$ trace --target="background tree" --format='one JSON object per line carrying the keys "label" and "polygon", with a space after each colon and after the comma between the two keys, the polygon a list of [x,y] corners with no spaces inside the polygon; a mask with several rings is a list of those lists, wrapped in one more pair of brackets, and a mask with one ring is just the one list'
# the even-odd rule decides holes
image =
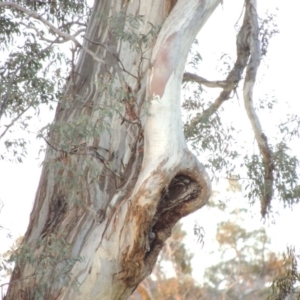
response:
{"label": "background tree", "polygon": [[270,241],[264,228],[248,229],[246,224],[252,221],[248,209],[244,208],[235,209],[230,212],[230,203],[219,205],[213,198],[210,202],[210,209],[208,213],[221,219],[216,228],[215,234],[218,248],[212,247],[210,256],[211,266],[206,269],[203,278],[196,277],[201,283],[195,281],[195,272],[193,277],[191,270],[199,268],[192,260],[193,255],[188,252],[196,250],[188,250],[184,238],[186,234],[182,229],[182,225],[178,224],[173,228],[172,235],[167,241],[161,253],[151,276],[147,277],[138,287],[130,299],[134,300],[169,299],[210,299],[214,300],[237,299],[284,299],[288,295],[292,295],[298,278],[296,253],[289,250],[286,255],[279,255],[270,249]]}
{"label": "background tree", "polygon": [[[220,96],[186,125],[186,136],[190,138],[200,131],[204,149],[224,150],[224,143],[218,147],[214,142],[221,142],[223,138],[214,125],[219,123],[218,109],[233,93],[245,70],[244,90],[245,108],[254,131],[260,153],[245,162],[251,182],[249,197],[261,199],[263,216],[268,211],[273,193],[274,180],[278,192],[284,195],[287,201],[298,201],[299,195],[295,193],[297,179],[295,173],[296,160],[287,158],[284,144],[280,149],[281,156],[273,154],[259,123],[253,104],[253,88],[260,59],[259,31],[255,1],[246,0],[244,18],[237,37],[237,59],[225,80],[210,82],[194,74],[183,74],[189,50],[196,36],[221,0],[201,1],[126,1],[116,0],[96,1],[91,12],[83,1],[63,1],[52,2],[0,2],[2,28],[1,36],[7,46],[12,44],[16,46],[9,54],[1,73],[4,79],[0,116],[10,118],[1,135],[2,139],[17,121],[25,128],[27,123],[22,118],[28,110],[52,99],[58,101],[54,123],[40,133],[48,145],[41,178],[29,224],[22,247],[15,259],[15,267],[6,299],[126,299],[143,279],[151,272],[158,255],[172,228],[179,219],[201,207],[207,202],[210,194],[210,181],[204,168],[188,149],[182,129],[180,102],[181,81],[191,81],[222,89]],[[60,58],[53,49],[53,45],[71,40],[73,44],[70,74],[62,94],[60,87],[49,83],[47,76],[61,76],[60,68],[56,66],[53,73],[49,72],[49,57],[55,65]],[[23,54],[16,45],[16,35],[26,36]],[[15,141],[5,141],[7,148],[24,145],[23,139]],[[214,165],[224,166],[222,160],[214,159]],[[83,43],[76,38],[83,32]],[[283,164],[282,157],[291,164]]]}
{"label": "background tree", "polygon": [[294,248],[288,246],[286,253],[284,253],[284,270],[283,274],[278,274],[274,280],[271,287],[272,291],[269,299],[280,300],[278,299],[293,300],[300,300],[300,275],[298,265],[300,256],[296,252]]}
{"label": "background tree", "polygon": [[193,256],[187,248],[184,238],[187,232],[183,231],[181,223],[177,223],[173,228],[171,237],[166,242],[159,256],[158,261],[153,270],[152,275],[147,277],[137,288],[133,295],[128,299],[137,300],[147,300],[162,299],[166,300],[195,299],[200,299],[203,295],[202,289],[192,276],[192,258]]}
{"label": "background tree", "polygon": [[207,299],[245,299],[249,300],[256,299],[266,299],[270,293],[269,287],[273,281],[278,276],[285,277],[285,260],[269,249],[270,241],[264,228],[252,230],[247,230],[244,225],[249,213],[247,209],[235,209],[230,215],[228,219],[219,223],[217,228],[216,239],[219,245],[220,261],[209,268],[205,271],[204,282],[205,280],[204,288]]}

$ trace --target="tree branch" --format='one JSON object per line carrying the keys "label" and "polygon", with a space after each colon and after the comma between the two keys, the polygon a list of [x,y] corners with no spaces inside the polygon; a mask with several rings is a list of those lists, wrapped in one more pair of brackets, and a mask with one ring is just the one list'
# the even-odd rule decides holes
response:
{"label": "tree branch", "polygon": [[245,81],[244,84],[244,105],[256,139],[261,154],[263,159],[264,171],[264,193],[261,200],[261,213],[264,218],[267,212],[270,207],[270,203],[273,195],[273,184],[274,180],[273,175],[274,169],[274,165],[272,161],[272,152],[268,144],[267,138],[262,129],[260,122],[253,105],[253,90],[256,79],[257,70],[259,66],[261,57],[260,50],[260,43],[258,37],[259,32],[256,0],[246,0],[245,23],[242,25],[249,28],[249,30],[244,38],[248,45],[251,55],[249,63],[247,68]]}
{"label": "tree branch", "polygon": [[32,106],[30,103],[29,106],[28,106],[23,110],[12,120],[11,121],[8,125],[4,125],[5,128],[6,126],[6,128],[0,135],[0,141],[7,132],[15,123],[23,114],[29,110]]}
{"label": "tree branch", "polygon": [[[103,47],[107,52],[111,54],[116,61],[116,71],[118,75],[120,81],[124,91],[127,92],[128,92],[128,86],[125,80],[123,75],[122,75],[121,71],[123,71],[136,79],[138,79],[138,77],[127,71],[124,66],[122,62],[119,58],[114,52],[110,50],[108,46],[98,42],[93,41],[84,36],[83,37],[84,39],[93,44],[96,45]],[[120,64],[120,65],[118,64],[119,62]],[[121,68],[120,66],[121,64]]]}
{"label": "tree branch", "polygon": [[221,81],[209,81],[199,76],[193,74],[189,75],[191,73],[185,73],[183,78],[183,82],[188,81],[194,81],[209,87],[222,87],[223,90],[213,104],[201,113],[197,114],[191,121],[190,127],[193,127],[207,119],[216,112],[219,108],[226,100],[230,99],[231,94],[236,88],[238,84],[242,79],[242,75],[248,63],[250,54],[248,45],[246,45],[242,39],[246,38],[245,33],[250,28],[246,27],[245,20],[246,14],[244,18],[244,23],[239,32],[237,38],[237,56],[236,61],[232,69],[227,76],[225,80]]}
{"label": "tree branch", "polygon": [[253,90],[256,79],[257,70],[260,63],[260,49],[258,19],[256,5],[256,0],[245,0],[245,12],[243,24],[237,36],[237,58],[234,66],[224,81],[209,81],[202,77],[189,73],[185,73],[183,77],[183,82],[192,81],[202,84],[208,87],[222,87],[223,90],[213,104],[201,113],[196,115],[191,121],[189,126],[194,127],[201,122],[208,119],[211,115],[215,113],[224,102],[229,99],[232,92],[240,81],[243,73],[247,66],[243,90],[244,96],[244,105],[258,144],[259,149],[263,159],[264,171],[264,192],[261,201],[261,213],[263,218],[270,206],[271,199],[273,194],[273,179],[274,166],[272,159],[272,152],[268,144],[267,138],[262,129],[260,122],[253,105]]}
{"label": "tree branch", "polygon": [[93,52],[81,44],[75,37],[60,30],[55,26],[51,23],[42,17],[42,16],[35,12],[21,6],[13,2],[2,2],[4,3],[0,3],[0,9],[1,7],[5,8],[10,7],[15,9],[24,13],[30,17],[38,20],[44,24],[46,26],[53,32],[61,37],[66,41],[72,41],[75,45],[79,47],[94,58],[94,60],[100,63],[105,64],[105,62],[101,59]]}
{"label": "tree branch", "polygon": [[[59,44],[64,43],[67,41],[63,38],[64,39],[60,39],[58,36],[55,40],[51,40],[44,37],[44,34],[35,27],[33,26],[29,26],[23,22],[18,23],[22,25],[28,29],[34,30],[36,33],[40,38],[42,40],[48,43],[55,44]],[[75,38],[77,36],[81,33],[85,32],[87,30],[83,29],[79,29],[79,30],[75,32],[72,36]]]}
{"label": "tree branch", "polygon": [[186,82],[195,82],[206,86],[212,88],[225,88],[229,86],[230,84],[230,82],[224,81],[210,81],[198,75],[192,73],[186,72],[183,76],[183,83]]}

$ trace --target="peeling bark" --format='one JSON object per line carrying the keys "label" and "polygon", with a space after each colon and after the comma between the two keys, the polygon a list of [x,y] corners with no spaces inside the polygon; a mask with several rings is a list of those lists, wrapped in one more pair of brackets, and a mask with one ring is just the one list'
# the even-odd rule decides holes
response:
{"label": "peeling bark", "polygon": [[[64,97],[58,105],[54,122],[49,134],[48,147],[39,186],[22,249],[29,251],[33,261],[19,260],[14,270],[6,299],[33,299],[39,292],[44,299],[126,299],[146,276],[150,274],[165,240],[170,236],[172,228],[179,219],[201,207],[207,202],[210,194],[210,182],[204,168],[187,148],[183,133],[180,106],[180,88],[187,54],[195,36],[221,0],[179,0],[172,10],[173,1],[166,11],[166,5],[171,1],[137,1],[107,0],[96,1],[86,34],[86,39],[74,73],[67,85]],[[158,36],[151,45],[141,45],[141,49],[134,51],[133,46],[118,36],[120,28],[127,29],[126,16],[141,16],[144,21],[138,30],[142,34],[149,32],[149,22],[161,29]],[[83,123],[86,128],[87,136],[79,130]],[[165,21],[165,14],[169,9],[171,13]],[[62,248],[55,248],[56,243]]]}

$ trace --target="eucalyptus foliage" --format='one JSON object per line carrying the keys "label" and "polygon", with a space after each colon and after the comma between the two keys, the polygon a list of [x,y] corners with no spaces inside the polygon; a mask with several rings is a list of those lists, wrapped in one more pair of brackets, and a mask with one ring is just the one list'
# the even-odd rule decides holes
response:
{"label": "eucalyptus foliage", "polygon": [[[0,159],[16,159],[20,162],[26,154],[27,139],[23,138],[22,131],[30,131],[30,120],[36,120],[35,116],[39,114],[41,108],[52,110],[60,100],[64,85],[76,58],[77,49],[73,46],[72,53],[61,45],[68,41],[52,30],[39,20],[27,15],[26,10],[36,13],[49,22],[55,25],[60,32],[75,35],[84,32],[90,12],[90,8],[85,1],[73,1],[65,0],[63,1],[16,1],[12,3],[21,6],[25,11],[19,11],[18,7],[0,6],[0,49],[1,53],[0,66],[0,140],[5,146],[9,153],[1,154]],[[6,3],[1,0],[0,5]],[[68,49],[72,46],[68,44]]]}

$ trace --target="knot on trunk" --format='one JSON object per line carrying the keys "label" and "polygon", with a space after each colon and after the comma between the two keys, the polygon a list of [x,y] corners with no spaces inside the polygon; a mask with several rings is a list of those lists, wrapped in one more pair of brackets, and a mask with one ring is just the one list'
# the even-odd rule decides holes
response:
{"label": "knot on trunk", "polygon": [[197,200],[201,192],[201,188],[198,183],[189,177],[182,174],[177,174],[172,180],[169,185],[164,188],[161,192],[161,196],[157,206],[157,209],[152,222],[151,227],[149,231],[149,242],[148,249],[149,253],[154,247],[159,246],[161,247],[166,239],[170,236],[172,228],[176,223],[179,220],[184,216],[191,212],[188,204],[192,201]]}

